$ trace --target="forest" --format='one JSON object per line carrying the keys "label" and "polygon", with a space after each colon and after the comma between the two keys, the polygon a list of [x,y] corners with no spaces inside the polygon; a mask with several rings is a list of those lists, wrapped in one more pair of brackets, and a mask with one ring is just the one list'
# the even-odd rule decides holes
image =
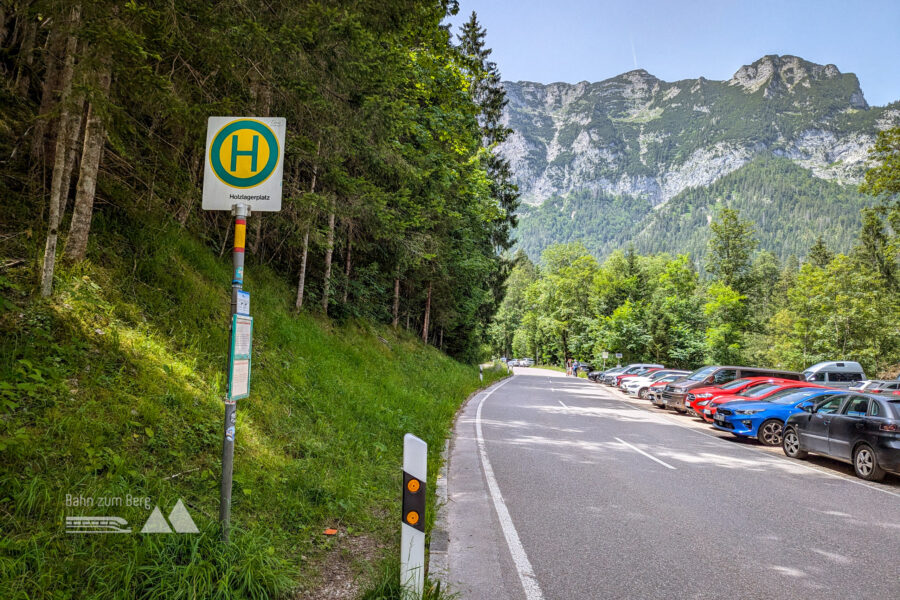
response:
{"label": "forest", "polygon": [[3,156],[0,219],[4,233],[0,253],[15,265],[31,267],[43,297],[52,295],[57,262],[67,266],[100,259],[105,249],[92,230],[120,226],[126,244],[128,228],[175,222],[223,255],[231,239],[230,215],[200,210],[207,117],[216,115],[279,116],[287,120],[282,212],[252,215],[248,225],[248,263],[271,265],[296,287],[295,306],[341,319],[361,317],[418,332],[422,339],[464,360],[476,360],[483,347],[484,327],[502,295],[501,286],[508,267],[501,254],[508,246],[518,197],[506,163],[492,152],[509,132],[499,121],[505,101],[499,74],[484,43],[485,32],[474,16],[457,37],[441,21],[458,10],[455,1],[341,3],[245,1],[203,2],[62,2],[38,0],[3,4],[0,14],[0,69],[4,73],[0,141]]}
{"label": "forest", "polygon": [[603,351],[623,354],[622,362],[652,361],[690,369],[706,364],[764,365],[799,371],[821,360],[858,360],[870,376],[896,376],[900,370],[900,205],[895,198],[900,190],[900,134],[896,128],[882,133],[872,151],[874,165],[859,192],[868,194],[873,205],[860,210],[858,230],[846,252],[837,252],[847,241],[820,236],[807,246],[802,262],[793,254],[784,259],[759,246],[765,223],[745,218],[742,211],[721,205],[707,228],[708,242],[701,257],[687,253],[640,254],[633,245],[611,252],[601,263],[583,243],[556,244],[545,249],[537,265],[519,250],[508,283],[508,291],[490,331],[497,355],[534,357],[539,363],[558,364],[571,357],[601,367]]}

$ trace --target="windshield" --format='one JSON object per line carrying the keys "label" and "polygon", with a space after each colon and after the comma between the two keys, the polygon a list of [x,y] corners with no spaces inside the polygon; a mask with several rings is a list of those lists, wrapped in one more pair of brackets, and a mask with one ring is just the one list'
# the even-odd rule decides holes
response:
{"label": "windshield", "polygon": [[688,376],[687,379],[693,381],[701,381],[707,377],[710,374],[715,371],[718,367],[714,366],[710,366],[695,371]]}
{"label": "windshield", "polygon": [[811,397],[821,390],[815,389],[803,389],[799,390],[793,389],[787,389],[773,394],[766,400],[769,402],[781,405],[790,405],[797,404]]}
{"label": "windshield", "polygon": [[722,390],[731,390],[739,388],[747,384],[749,380],[746,378],[741,378],[743,379],[738,379],[726,384],[719,386]]}
{"label": "windshield", "polygon": [[741,395],[750,398],[756,398],[780,388],[780,384],[763,383],[752,386],[746,389]]}
{"label": "windshield", "polygon": [[668,376],[672,375],[672,373],[664,371],[657,372],[651,373],[647,375],[648,378],[655,381]]}

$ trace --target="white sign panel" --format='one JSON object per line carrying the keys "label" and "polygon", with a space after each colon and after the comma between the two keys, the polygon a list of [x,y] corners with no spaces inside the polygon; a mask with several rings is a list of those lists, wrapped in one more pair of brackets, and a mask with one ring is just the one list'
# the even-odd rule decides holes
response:
{"label": "white sign panel", "polygon": [[251,334],[252,320],[250,317],[236,316],[233,334],[234,338],[234,348],[233,352],[235,357],[242,356],[240,357],[249,356],[251,352]]}
{"label": "white sign panel", "polygon": [[239,359],[234,361],[232,370],[230,392],[229,396],[233,399],[243,398],[249,395],[250,373],[250,359]]}
{"label": "white sign panel", "polygon": [[284,147],[286,124],[285,118],[209,117],[208,124],[202,206],[203,210],[231,210],[235,204],[249,205],[252,211],[277,211],[281,210]]}

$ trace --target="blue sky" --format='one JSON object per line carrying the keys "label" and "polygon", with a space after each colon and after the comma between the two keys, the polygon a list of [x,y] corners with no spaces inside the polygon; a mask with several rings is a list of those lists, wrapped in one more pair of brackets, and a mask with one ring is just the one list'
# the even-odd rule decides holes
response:
{"label": "blue sky", "polygon": [[460,0],[460,14],[450,22],[462,24],[474,9],[487,32],[487,43],[505,79],[551,82],[599,81],[639,67],[668,82],[688,78],[728,79],[740,67],[768,54],[792,54],[820,64],[834,63],[842,72],[856,73],[869,104],[882,105],[900,99],[900,0],[753,0],[747,1],[715,0]]}

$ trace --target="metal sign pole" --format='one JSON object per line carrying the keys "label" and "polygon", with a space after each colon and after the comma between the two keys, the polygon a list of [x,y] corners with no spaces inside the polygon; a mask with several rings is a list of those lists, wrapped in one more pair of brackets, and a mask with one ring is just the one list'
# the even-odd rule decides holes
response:
{"label": "metal sign pole", "polygon": [[[222,528],[222,541],[229,542],[231,500],[236,417],[236,401],[226,395],[225,404],[224,434],[222,452],[222,470],[220,492],[220,506],[219,517]],[[235,315],[238,311],[238,300],[239,294],[242,290],[244,266],[244,255],[246,232],[246,220],[249,215],[248,205],[242,204],[236,204],[233,208],[233,213],[235,217],[233,259],[233,271],[231,308],[229,320],[229,366],[226,371],[229,381],[228,390],[231,390],[231,379],[232,375],[230,366],[233,331],[231,325]]]}

